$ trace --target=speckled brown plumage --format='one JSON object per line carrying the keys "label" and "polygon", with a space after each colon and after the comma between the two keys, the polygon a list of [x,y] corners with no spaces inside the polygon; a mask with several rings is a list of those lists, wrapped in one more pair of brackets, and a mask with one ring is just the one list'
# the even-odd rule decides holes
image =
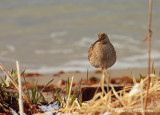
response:
{"label": "speckled brown plumage", "polygon": [[92,65],[97,68],[107,69],[108,68],[112,66],[116,61],[116,52],[113,46],[109,40],[108,36],[106,35],[108,34],[103,33],[98,35],[98,40],[93,44],[91,46],[88,53],[88,58],[91,64]]}

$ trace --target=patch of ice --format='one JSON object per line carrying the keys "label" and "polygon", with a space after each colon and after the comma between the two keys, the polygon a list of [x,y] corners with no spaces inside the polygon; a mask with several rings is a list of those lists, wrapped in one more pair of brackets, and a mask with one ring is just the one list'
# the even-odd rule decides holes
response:
{"label": "patch of ice", "polygon": [[10,110],[13,115],[17,115],[19,114],[15,112],[17,111],[14,111],[11,107]]}
{"label": "patch of ice", "polygon": [[47,112],[59,109],[59,106],[57,102],[52,103],[54,104],[44,105],[40,105],[39,107],[42,111]]}
{"label": "patch of ice", "polygon": [[129,96],[132,96],[143,91],[143,89],[141,88],[139,83],[137,83],[137,85],[136,83],[130,92],[129,91]]}

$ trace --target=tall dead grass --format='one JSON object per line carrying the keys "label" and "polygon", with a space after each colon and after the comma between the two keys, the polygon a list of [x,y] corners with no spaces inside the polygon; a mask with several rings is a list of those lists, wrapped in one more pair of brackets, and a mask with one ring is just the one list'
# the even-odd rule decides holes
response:
{"label": "tall dead grass", "polygon": [[126,86],[121,90],[117,92],[115,91],[113,86],[110,83],[111,90],[107,93],[101,92],[96,94],[92,100],[82,103],[82,106],[80,106],[76,99],[73,104],[73,105],[67,107],[67,109],[65,108],[60,109],[59,111],[62,113],[69,113],[75,115],[82,115],[87,114],[92,115],[99,114],[103,114],[105,113],[111,115],[115,115],[124,113],[128,112],[131,114],[141,113],[141,114],[145,112],[147,113],[154,112],[154,114],[159,113],[160,111],[160,78],[153,74],[151,74],[151,79],[150,88],[148,92],[148,103],[144,112],[144,103],[143,101],[145,97],[146,99],[146,93],[147,93],[146,89],[148,77],[144,78],[146,79],[141,79],[141,83],[137,83],[133,86]]}

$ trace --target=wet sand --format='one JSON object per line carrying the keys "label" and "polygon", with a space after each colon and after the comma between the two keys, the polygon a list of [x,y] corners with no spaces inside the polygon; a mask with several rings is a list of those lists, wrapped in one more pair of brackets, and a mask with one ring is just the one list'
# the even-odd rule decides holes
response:
{"label": "wet sand", "polygon": [[[67,80],[69,76],[70,80],[72,76],[74,77],[73,82],[79,82],[82,78],[82,80],[86,80],[87,78],[87,72],[77,72],[79,71],[73,72],[64,72],[62,71],[56,74],[50,75],[33,76],[31,77],[26,77],[26,80],[31,83],[35,84],[38,79],[38,84],[41,85],[45,85],[51,80],[54,78],[53,82],[50,84],[58,85],[58,83],[62,80]],[[147,68],[136,68],[138,69],[133,69],[117,70],[108,70],[108,75],[112,78],[116,78],[120,77],[125,76],[131,77],[131,71],[137,79],[138,77],[139,79],[139,74],[143,75],[141,76],[146,76],[147,74]],[[92,77],[101,78],[101,74],[102,75],[99,71],[99,73],[91,72],[89,70],[88,75],[89,79],[90,78]],[[155,68],[156,75],[158,76],[160,71],[160,67],[156,67],[158,68]]]}

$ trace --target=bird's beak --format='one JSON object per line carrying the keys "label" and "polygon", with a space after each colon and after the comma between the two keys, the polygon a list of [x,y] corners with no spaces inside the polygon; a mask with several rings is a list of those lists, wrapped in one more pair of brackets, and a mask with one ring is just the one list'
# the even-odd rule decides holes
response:
{"label": "bird's beak", "polygon": [[99,42],[104,38],[106,37],[103,37],[99,39],[92,45],[92,49],[96,43]]}
{"label": "bird's beak", "polygon": [[98,42],[102,40],[100,39],[99,39],[95,42],[94,43],[92,46],[93,49],[94,45]]}

